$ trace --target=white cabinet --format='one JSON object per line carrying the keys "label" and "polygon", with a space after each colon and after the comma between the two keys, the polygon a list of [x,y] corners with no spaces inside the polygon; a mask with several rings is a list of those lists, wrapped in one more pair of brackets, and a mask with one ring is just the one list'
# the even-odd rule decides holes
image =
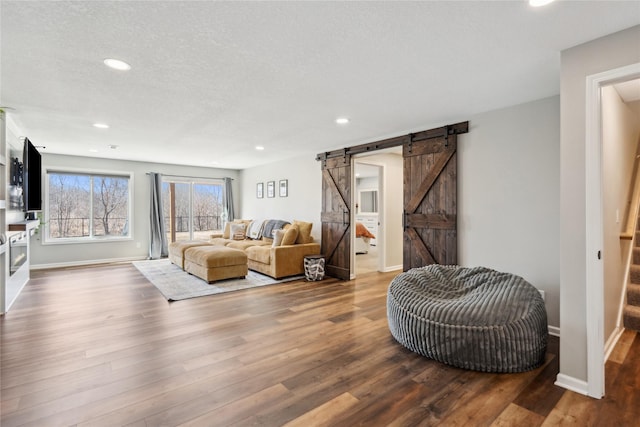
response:
{"label": "white cabinet", "polygon": [[375,246],[377,241],[378,233],[378,214],[357,214],[355,218],[356,221],[362,223],[372,234],[376,236],[376,239],[371,239],[370,244],[371,245]]}

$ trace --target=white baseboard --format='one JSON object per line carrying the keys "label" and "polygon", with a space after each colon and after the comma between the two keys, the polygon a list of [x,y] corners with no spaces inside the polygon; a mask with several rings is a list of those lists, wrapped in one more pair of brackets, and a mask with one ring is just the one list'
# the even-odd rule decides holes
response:
{"label": "white baseboard", "polygon": [[38,270],[58,268],[62,268],[75,267],[98,264],[103,264],[135,261],[148,259],[147,257],[141,256],[136,257],[116,258],[104,259],[92,260],[78,261],[58,263],[40,264],[31,264],[30,267],[31,270]]}
{"label": "white baseboard", "polygon": [[558,327],[549,325],[548,328],[548,333],[553,336],[560,337],[560,328]]}
{"label": "white baseboard", "polygon": [[390,272],[398,270],[402,270],[403,266],[404,265],[398,265],[394,266],[389,266],[385,268],[384,268],[383,272]]}
{"label": "white baseboard", "polygon": [[587,382],[562,374],[557,374],[556,380],[554,384],[558,386],[575,392],[584,395],[588,395],[588,386]]}
{"label": "white baseboard", "polygon": [[608,360],[612,352],[625,329],[619,326],[612,332],[605,344],[604,361]]}

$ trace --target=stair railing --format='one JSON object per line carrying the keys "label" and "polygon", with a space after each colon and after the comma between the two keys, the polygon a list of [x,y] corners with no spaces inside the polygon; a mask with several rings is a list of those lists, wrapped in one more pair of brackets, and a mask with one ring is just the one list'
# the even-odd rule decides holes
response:
{"label": "stair railing", "polygon": [[638,216],[640,213],[640,174],[639,172],[640,154],[636,154],[632,175],[632,180],[629,192],[629,200],[625,214],[625,228],[620,234],[620,238],[622,257],[623,262],[622,266],[624,274],[623,281],[623,291],[620,300],[616,326],[621,327],[623,323],[623,315],[626,302],[627,287],[630,281],[630,267],[632,263],[633,255],[633,249],[636,245],[636,232],[638,229]]}

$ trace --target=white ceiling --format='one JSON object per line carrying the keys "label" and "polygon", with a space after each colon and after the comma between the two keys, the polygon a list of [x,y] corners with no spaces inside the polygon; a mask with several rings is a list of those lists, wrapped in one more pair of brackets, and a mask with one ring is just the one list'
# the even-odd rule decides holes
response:
{"label": "white ceiling", "polygon": [[[640,23],[640,1],[562,1],[534,10],[525,1],[423,2],[339,2],[83,1],[1,1],[1,22],[0,106],[12,107],[12,119],[36,145],[47,146],[45,152],[204,166],[240,169],[298,155],[307,155],[464,120],[473,114],[559,94],[560,51]],[[117,72],[102,65],[105,58],[119,58],[133,65],[129,72]],[[349,125],[338,125],[333,121],[340,115],[352,119]],[[111,125],[106,131],[91,127],[95,121]],[[255,145],[264,145],[265,151],[256,152]]]}

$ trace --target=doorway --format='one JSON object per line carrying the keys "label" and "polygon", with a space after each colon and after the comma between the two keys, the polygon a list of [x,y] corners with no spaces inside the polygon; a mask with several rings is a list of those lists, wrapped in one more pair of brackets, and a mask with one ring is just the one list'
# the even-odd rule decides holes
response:
{"label": "doorway", "polygon": [[[437,262],[455,263],[457,248],[455,242],[456,235],[455,192],[455,180],[457,135],[469,132],[468,121],[379,141],[318,154],[315,159],[320,161],[322,172],[321,251],[325,256],[326,275],[346,280],[354,277],[352,249],[354,231],[352,226],[355,216],[353,212],[353,157],[392,148],[402,147],[402,165],[400,172],[402,187],[395,192],[386,183],[391,181],[389,168],[385,168],[382,190],[385,208],[383,234],[386,255],[384,271],[390,271],[393,263],[387,258],[394,254],[401,254],[403,259],[399,268],[405,269]],[[394,251],[389,246],[389,236],[392,230],[397,230],[402,237],[403,246]],[[397,219],[399,226],[392,226],[391,222],[397,216],[387,214],[390,206],[398,207],[402,213]],[[449,204],[454,211],[441,211],[439,200]],[[390,202],[391,195],[398,197],[397,202]]]}
{"label": "doorway", "polygon": [[[354,156],[352,184],[353,189],[351,210],[353,214],[352,241],[351,271],[353,276],[374,272],[382,272],[401,271],[403,267],[403,210],[404,188],[404,162],[402,145]],[[366,230],[376,237],[370,237],[369,246],[359,235]]]}
{"label": "doorway", "polygon": [[601,91],[603,87],[640,77],[640,63],[586,77],[587,79],[586,110],[586,148],[585,152],[586,186],[585,218],[586,222],[586,309],[590,314],[587,318],[587,395],[596,398],[601,398],[605,392],[604,366],[605,362],[604,316],[603,294],[604,290],[604,273],[601,252],[604,246],[603,241],[603,201],[602,186],[603,182],[602,165],[602,120]]}
{"label": "doorway", "polygon": [[224,224],[223,214],[224,210],[223,203],[224,184],[221,180],[195,179],[175,177],[177,178],[163,178],[162,188],[163,194],[163,213],[167,235],[167,241],[171,242],[183,240],[208,239],[212,232],[220,232]]}
{"label": "doorway", "polygon": [[384,241],[382,225],[384,221],[384,198],[383,187],[384,165],[366,162],[366,160],[354,160],[354,205],[352,211],[354,215],[355,227],[353,227],[354,234],[353,255],[355,276],[380,271],[382,271],[384,263],[381,258],[384,253]]}

